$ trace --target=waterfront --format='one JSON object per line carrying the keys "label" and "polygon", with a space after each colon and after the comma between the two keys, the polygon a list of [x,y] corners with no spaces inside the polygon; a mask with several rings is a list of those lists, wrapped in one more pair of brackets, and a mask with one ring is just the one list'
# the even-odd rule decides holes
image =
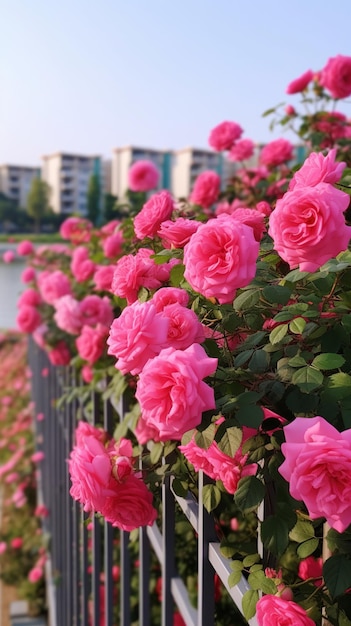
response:
{"label": "waterfront", "polygon": [[7,264],[2,261],[2,255],[4,251],[12,248],[12,246],[1,244],[0,247],[0,292],[1,296],[0,303],[0,329],[16,329],[16,321],[17,309],[16,304],[19,296],[24,287],[23,283],[21,283],[21,275],[25,265],[24,259],[16,259],[14,262]]}

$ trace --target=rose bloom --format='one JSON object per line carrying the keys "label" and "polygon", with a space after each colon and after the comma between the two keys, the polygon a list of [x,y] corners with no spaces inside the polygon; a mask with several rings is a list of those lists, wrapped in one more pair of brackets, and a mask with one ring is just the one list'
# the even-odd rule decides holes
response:
{"label": "rose bloom", "polygon": [[312,519],[325,518],[330,526],[341,533],[351,524],[351,486],[350,482],[351,462],[351,429],[342,432],[338,431],[322,417],[318,416],[314,418],[297,418],[291,423],[284,427],[286,442],[282,444],[282,450],[285,460],[278,470],[288,483],[291,495],[296,499],[304,502]]}
{"label": "rose bloom", "polygon": [[92,367],[88,365],[84,365],[81,370],[81,375],[84,382],[88,384],[92,381],[94,377],[94,373]]}
{"label": "rose bloom", "polygon": [[167,249],[182,249],[188,242],[193,233],[196,232],[197,228],[200,226],[201,222],[185,218],[179,217],[175,221],[167,220],[162,223],[157,233],[161,239],[163,246]]}
{"label": "rose bloom", "polygon": [[114,481],[114,495],[108,495],[101,510],[103,517],[115,527],[128,532],[143,526],[151,526],[157,518],[157,512],[153,505],[153,496],[141,478],[136,477],[134,474],[130,474],[124,481],[120,482]]}
{"label": "rose bloom", "polygon": [[89,259],[89,254],[87,249],[83,246],[79,246],[73,251],[71,264],[70,267],[75,279],[79,282],[84,282],[92,277],[95,271],[96,266],[94,262]]}
{"label": "rose bloom", "polygon": [[17,307],[20,308],[24,305],[37,306],[42,302],[41,296],[40,296],[39,292],[34,289],[30,288],[24,291],[19,297],[17,303]]}
{"label": "rose bloom", "polygon": [[54,271],[44,271],[39,274],[38,279],[38,287],[43,300],[47,303],[52,305],[61,297],[72,293],[70,281],[67,275],[60,270],[56,270]]}
{"label": "rose bloom", "polygon": [[255,145],[253,141],[249,139],[241,139],[234,144],[231,149],[228,155],[228,160],[236,162],[245,160],[250,158],[253,156],[254,152]]}
{"label": "rose bloom", "polygon": [[261,165],[265,165],[268,167],[274,167],[282,164],[289,161],[293,158],[293,146],[290,141],[283,138],[278,139],[274,140],[264,146],[261,151],[259,159]]}
{"label": "rose bloom", "polygon": [[59,341],[56,346],[48,349],[48,357],[52,365],[59,366],[64,366],[69,364],[71,359],[71,354],[69,349],[67,345],[64,341]]}
{"label": "rose bloom", "polygon": [[78,301],[69,294],[58,299],[55,303],[55,307],[56,311],[54,315],[54,319],[58,327],[68,333],[75,335],[79,333],[82,327],[83,323],[82,315],[79,301]]}
{"label": "rose bloom", "polygon": [[196,179],[190,198],[190,202],[201,206],[204,208],[208,208],[216,202],[220,191],[221,178],[215,171],[208,170],[201,173]]}
{"label": "rose bloom", "polygon": [[256,616],[259,626],[315,626],[315,622],[309,617],[304,609],[293,601],[286,600],[278,596],[271,595],[267,594],[259,599],[256,606]]}
{"label": "rose bloom", "polygon": [[37,582],[42,579],[43,575],[43,569],[38,567],[35,567],[31,569],[28,574],[28,579],[31,583],[35,584]]}
{"label": "rose bloom", "polygon": [[170,439],[180,440],[185,432],[197,426],[201,422],[202,412],[215,408],[214,391],[202,379],[214,373],[217,367],[218,360],[207,356],[203,348],[198,344],[194,344],[183,351],[168,348],[161,351],[159,355],[147,362],[141,373],[137,384],[136,397],[140,404],[143,420],[158,431],[160,441],[166,441]]}
{"label": "rose bloom", "polygon": [[243,131],[241,127],[237,123],[229,121],[224,121],[212,129],[210,133],[208,141],[210,146],[217,151],[229,150],[232,146],[236,140],[240,138]]}
{"label": "rose bloom", "polygon": [[308,186],[310,187],[322,182],[331,184],[336,183],[341,179],[343,171],[346,166],[346,162],[338,162],[335,160],[336,154],[336,149],[331,149],[325,157],[322,153],[313,152],[309,155],[299,170],[294,175],[289,186],[289,192],[299,186],[304,187]]}
{"label": "rose bloom", "polygon": [[351,129],[350,122],[343,113],[337,111],[327,112],[322,111],[316,114],[313,124],[313,130],[325,134],[320,143],[320,149],[332,147],[338,139],[345,138],[350,138],[351,134]]}
{"label": "rose bloom", "polygon": [[17,253],[22,256],[30,255],[35,251],[34,246],[32,242],[28,240],[23,240],[18,244],[17,249]]}
{"label": "rose bloom", "polygon": [[2,257],[4,262],[8,264],[14,261],[15,257],[15,253],[11,250],[8,250],[4,252]]}
{"label": "rose bloom", "polygon": [[109,235],[114,234],[121,224],[121,222],[120,221],[115,219],[108,222],[101,227],[100,232],[101,234],[105,235]]}
{"label": "rose bloom", "polygon": [[171,287],[165,287],[159,289],[155,292],[153,296],[152,301],[156,307],[157,311],[162,311],[165,306],[173,304],[178,303],[185,307],[189,304],[189,296],[188,292],[181,288]]}
{"label": "rose bloom", "polygon": [[266,218],[267,217],[271,214],[272,210],[271,206],[270,205],[267,201],[259,201],[256,206],[256,210],[263,214]]}
{"label": "rose bloom", "polygon": [[10,543],[11,547],[15,549],[20,549],[23,545],[23,539],[19,537],[15,537],[17,538],[12,539]]}
{"label": "rose bloom", "polygon": [[322,572],[323,566],[323,561],[322,557],[316,558],[314,556],[310,556],[299,562],[298,575],[302,580],[306,580],[310,578],[317,578],[318,580],[314,581],[314,586],[322,586],[323,584]]}
{"label": "rose bloom", "polygon": [[319,83],[330,92],[334,99],[345,98],[351,95],[351,57],[349,56],[338,55],[335,57],[329,58],[328,62],[319,75]]}
{"label": "rose bloom", "polygon": [[157,266],[152,258],[153,251],[146,248],[141,248],[135,255],[131,254],[123,256],[117,263],[115,269],[111,287],[111,292],[122,298],[126,298],[129,305],[138,299],[139,288],[144,287],[148,289],[156,289],[160,287],[162,283],[168,280],[171,269],[173,267],[174,261],[158,265]]}
{"label": "rose bloom", "polygon": [[32,267],[28,267],[24,269],[21,275],[21,281],[26,284],[34,280],[36,275],[35,272],[35,271]]}
{"label": "rose bloom", "polygon": [[134,217],[134,229],[136,237],[140,239],[147,237],[153,238],[155,236],[163,221],[168,220],[171,216],[174,209],[174,201],[171,195],[168,191],[160,191],[152,196],[143,206],[140,212]]}
{"label": "rose bloom", "polygon": [[178,349],[185,349],[194,343],[202,343],[205,339],[204,329],[196,314],[193,310],[186,308],[179,303],[175,303],[166,306],[162,309],[162,316],[169,320],[169,324],[166,345]]}
{"label": "rose bloom", "polygon": [[152,161],[144,160],[138,160],[130,168],[128,174],[128,185],[131,190],[135,192],[145,192],[157,188],[159,182],[160,174],[158,169]]}
{"label": "rose bloom", "polygon": [[136,301],[124,309],[119,317],[114,320],[111,325],[109,336],[107,340],[108,350],[108,354],[115,356],[117,360],[115,367],[120,370],[123,374],[130,372],[134,375],[140,373],[148,360],[154,358],[166,345],[169,326],[169,320],[160,313],[158,313],[155,306],[151,300],[143,303]]}
{"label": "rose bloom", "polygon": [[215,297],[220,304],[232,302],[235,296],[236,290],[249,284],[256,274],[256,262],[259,249],[259,245],[254,236],[252,228],[235,220],[232,216],[222,215],[200,226],[187,245],[184,250],[184,261],[185,269],[184,276],[193,289],[207,298]]}
{"label": "rose bloom", "polygon": [[123,239],[123,235],[121,231],[117,231],[112,234],[108,236],[105,240],[102,245],[104,254],[107,258],[112,259],[120,255],[122,250]]}
{"label": "rose bloom", "polygon": [[80,301],[79,306],[82,324],[93,326],[100,324],[109,327],[113,319],[113,312],[110,300],[107,296],[101,297],[97,295],[87,295]]}
{"label": "rose bloom", "polygon": [[349,195],[326,183],[320,183],[312,187],[298,187],[286,193],[282,198],[277,201],[276,206],[270,217],[268,234],[274,239],[274,248],[282,258],[289,264],[291,269],[300,266],[301,271],[313,272],[330,259],[347,249],[351,234],[351,228],[345,224],[344,212],[349,206]]}
{"label": "rose bloom", "polygon": [[94,328],[87,325],[83,326],[80,336],[76,340],[76,346],[80,357],[85,360],[91,365],[97,361],[101,356],[103,354],[106,343],[106,339],[109,331],[108,327],[99,324]]}
{"label": "rose bloom", "polygon": [[296,115],[296,111],[294,107],[291,105],[286,105],[285,110],[286,115],[291,116],[292,116]]}
{"label": "rose bloom", "polygon": [[2,541],[1,543],[0,541],[0,555],[6,552],[7,548],[7,546],[6,542]]}
{"label": "rose bloom", "polygon": [[260,242],[264,233],[266,230],[264,219],[262,213],[254,209],[246,208],[238,208],[232,213],[233,219],[234,219],[252,228],[256,241]]}
{"label": "rose bloom", "polygon": [[299,93],[305,90],[313,78],[314,74],[311,70],[307,70],[304,74],[290,82],[286,89],[286,94],[294,94]]}
{"label": "rose bloom", "polygon": [[35,307],[30,305],[22,305],[17,315],[16,320],[16,324],[20,331],[27,333],[32,333],[38,327],[39,327],[42,321],[41,315]]}
{"label": "rose bloom", "polygon": [[68,217],[61,225],[59,232],[62,238],[70,241],[75,244],[89,242],[91,237],[91,232],[93,227],[92,223],[88,220],[83,218],[73,217]]}
{"label": "rose bloom", "polygon": [[93,278],[94,282],[97,290],[106,291],[110,291],[111,289],[112,281],[115,269],[115,265],[100,265],[102,266],[97,266]]}

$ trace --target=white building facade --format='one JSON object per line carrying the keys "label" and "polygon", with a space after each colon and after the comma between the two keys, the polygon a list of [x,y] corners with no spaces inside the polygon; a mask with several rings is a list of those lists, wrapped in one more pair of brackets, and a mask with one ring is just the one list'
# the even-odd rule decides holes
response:
{"label": "white building facade", "polygon": [[28,195],[33,179],[40,177],[40,168],[4,164],[0,166],[0,191],[10,198],[19,207],[26,208]]}
{"label": "white building facade", "polygon": [[100,189],[103,189],[101,158],[98,156],[90,156],[60,152],[43,157],[42,178],[49,185],[50,191],[50,206],[55,213],[60,214],[78,214],[84,216],[87,214],[87,196],[89,181],[92,175],[96,175],[100,183]]}

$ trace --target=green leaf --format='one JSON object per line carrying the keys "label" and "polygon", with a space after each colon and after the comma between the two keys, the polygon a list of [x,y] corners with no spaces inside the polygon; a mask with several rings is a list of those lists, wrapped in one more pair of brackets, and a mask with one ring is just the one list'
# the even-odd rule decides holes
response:
{"label": "green leaf", "polygon": [[300,558],[305,558],[309,556],[315,552],[319,545],[319,539],[315,537],[312,538],[300,544],[297,549],[297,553]]}
{"label": "green leaf", "polygon": [[314,538],[315,534],[313,525],[309,521],[299,520],[292,529],[289,534],[290,540],[300,543],[304,542],[312,538]]}
{"label": "green leaf", "polygon": [[181,479],[175,478],[172,483],[172,489],[176,495],[183,498],[187,496],[188,492],[188,484],[184,481],[179,480]]}
{"label": "green leaf", "polygon": [[235,502],[241,511],[247,513],[256,509],[265,496],[265,486],[260,480],[253,476],[247,476],[240,479],[234,497]]}
{"label": "green leaf", "polygon": [[276,303],[285,305],[289,300],[291,293],[292,289],[290,287],[279,285],[267,285],[263,290],[263,295],[266,300],[271,303]]}
{"label": "green leaf", "polygon": [[216,428],[215,424],[210,424],[205,430],[201,431],[196,431],[194,439],[196,443],[200,448],[204,449],[208,449],[214,439],[216,432]]}
{"label": "green leaf", "polygon": [[265,547],[274,554],[278,556],[282,555],[289,543],[289,533],[296,523],[296,515],[288,505],[278,504],[277,510],[276,514],[268,517],[261,523],[261,537]]}
{"label": "green leaf", "polygon": [[259,595],[257,590],[249,590],[243,595],[242,602],[242,609],[245,617],[248,622],[255,615],[256,611],[256,606],[259,599]]}
{"label": "green leaf", "polygon": [[244,566],[242,561],[238,560],[233,560],[232,562],[231,560],[230,566],[233,571],[242,571]]}
{"label": "green leaf", "polygon": [[267,594],[275,594],[277,590],[274,581],[271,579],[266,577],[262,569],[249,574],[248,578],[248,582],[251,588],[255,590],[261,590]]}
{"label": "green leaf", "polygon": [[203,495],[203,504],[205,508],[209,513],[216,508],[219,504],[221,500],[221,493],[219,489],[216,485],[208,484],[203,486],[202,497]]}
{"label": "green leaf", "polygon": [[248,365],[248,369],[256,373],[261,373],[267,370],[269,366],[270,360],[269,354],[265,350],[261,349],[255,351]]}
{"label": "green leaf", "polygon": [[288,365],[291,367],[303,367],[307,365],[305,359],[300,356],[296,355],[288,360]]}
{"label": "green leaf", "polygon": [[338,554],[332,556],[326,560],[323,566],[323,577],[329,591],[333,599],[342,594],[349,588],[351,587],[351,561],[346,554]]}
{"label": "green leaf", "polygon": [[240,447],[242,440],[243,434],[241,429],[236,427],[228,427],[225,431],[221,438],[218,442],[218,446],[220,450],[229,456],[233,458],[235,454]]}
{"label": "green leaf", "polygon": [[235,298],[233,305],[235,311],[247,310],[252,308],[258,303],[260,296],[259,290],[255,289],[250,289],[243,292]]}
{"label": "green leaf", "polygon": [[237,570],[232,572],[231,572],[228,578],[228,583],[229,587],[232,587],[238,584],[240,581],[242,577],[242,571]]}
{"label": "green leaf", "polygon": [[261,556],[257,553],[246,556],[243,561],[244,568],[245,567],[250,567],[255,564],[257,564],[260,560]]}
{"label": "green leaf", "polygon": [[309,275],[309,273],[307,272],[302,272],[296,269],[288,273],[284,278],[285,281],[288,281],[294,283],[304,279],[305,277]]}
{"label": "green leaf", "polygon": [[341,400],[347,397],[351,396],[351,376],[345,373],[337,373],[328,377],[328,383],[327,388],[328,396],[335,400]]}
{"label": "green leaf", "polygon": [[350,555],[351,553],[351,532],[345,531],[341,533],[333,529],[330,529],[327,534],[327,541],[329,549],[333,552],[337,551],[338,552]]}
{"label": "green leaf", "polygon": [[236,356],[234,361],[234,365],[237,369],[243,365],[249,360],[253,353],[253,349],[249,349],[251,350],[246,350],[242,352],[237,356]]}
{"label": "green leaf", "polygon": [[295,334],[302,334],[306,326],[306,321],[305,319],[301,317],[297,317],[290,322],[289,327],[290,331]]}
{"label": "green leaf", "polygon": [[153,443],[150,453],[150,460],[152,464],[156,464],[160,459],[162,456],[164,448],[163,444],[159,442],[155,443]]}
{"label": "green leaf", "polygon": [[280,324],[280,325],[273,329],[270,334],[269,337],[270,342],[273,346],[274,345],[281,342],[286,335],[289,327],[288,324]]}
{"label": "green leaf", "polygon": [[331,370],[339,368],[345,363],[345,358],[341,355],[333,353],[324,353],[319,355],[314,358],[311,365],[316,368],[320,370]]}
{"label": "green leaf", "polygon": [[182,281],[184,276],[185,266],[182,264],[177,264],[172,267],[170,274],[170,280],[169,278],[170,284],[174,287],[179,287]]}
{"label": "green leaf", "polygon": [[255,428],[257,428],[261,425],[263,418],[263,411],[261,407],[254,405],[249,405],[240,408],[236,413],[236,417],[239,422],[244,426]]}
{"label": "green leaf", "polygon": [[292,380],[293,384],[297,385],[301,390],[305,392],[309,392],[320,387],[323,383],[324,378],[322,373],[318,370],[310,366],[306,366],[297,370],[293,373]]}

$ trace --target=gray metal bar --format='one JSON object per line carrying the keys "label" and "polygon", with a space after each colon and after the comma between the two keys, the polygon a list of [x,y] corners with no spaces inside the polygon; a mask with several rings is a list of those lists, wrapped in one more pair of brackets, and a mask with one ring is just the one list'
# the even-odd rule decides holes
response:
{"label": "gray metal bar", "polygon": [[120,599],[120,626],[130,626],[130,583],[131,571],[130,556],[128,548],[129,538],[129,533],[124,531],[120,531],[120,543],[121,565],[121,569],[120,586],[121,590]]}
{"label": "gray metal bar", "polygon": [[210,516],[204,507],[202,497],[204,484],[211,482],[200,470],[198,483],[199,489],[199,509],[198,532],[198,626],[215,626],[214,615],[215,617],[215,607],[214,596],[215,592],[214,581],[214,570],[208,559],[208,549],[210,541],[215,539],[215,534],[213,517]]}
{"label": "gray metal bar", "polygon": [[161,568],[162,566],[162,626],[172,626],[174,609],[173,604],[173,599],[171,591],[171,581],[174,574],[174,537],[175,515],[175,501],[172,493],[170,489],[170,477],[166,475],[162,488],[162,538],[163,542]]}
{"label": "gray metal bar", "polygon": [[142,527],[139,531],[139,563],[140,561],[139,570],[139,626],[150,626],[150,594],[149,590],[150,572],[150,544],[147,533],[146,528]]}

